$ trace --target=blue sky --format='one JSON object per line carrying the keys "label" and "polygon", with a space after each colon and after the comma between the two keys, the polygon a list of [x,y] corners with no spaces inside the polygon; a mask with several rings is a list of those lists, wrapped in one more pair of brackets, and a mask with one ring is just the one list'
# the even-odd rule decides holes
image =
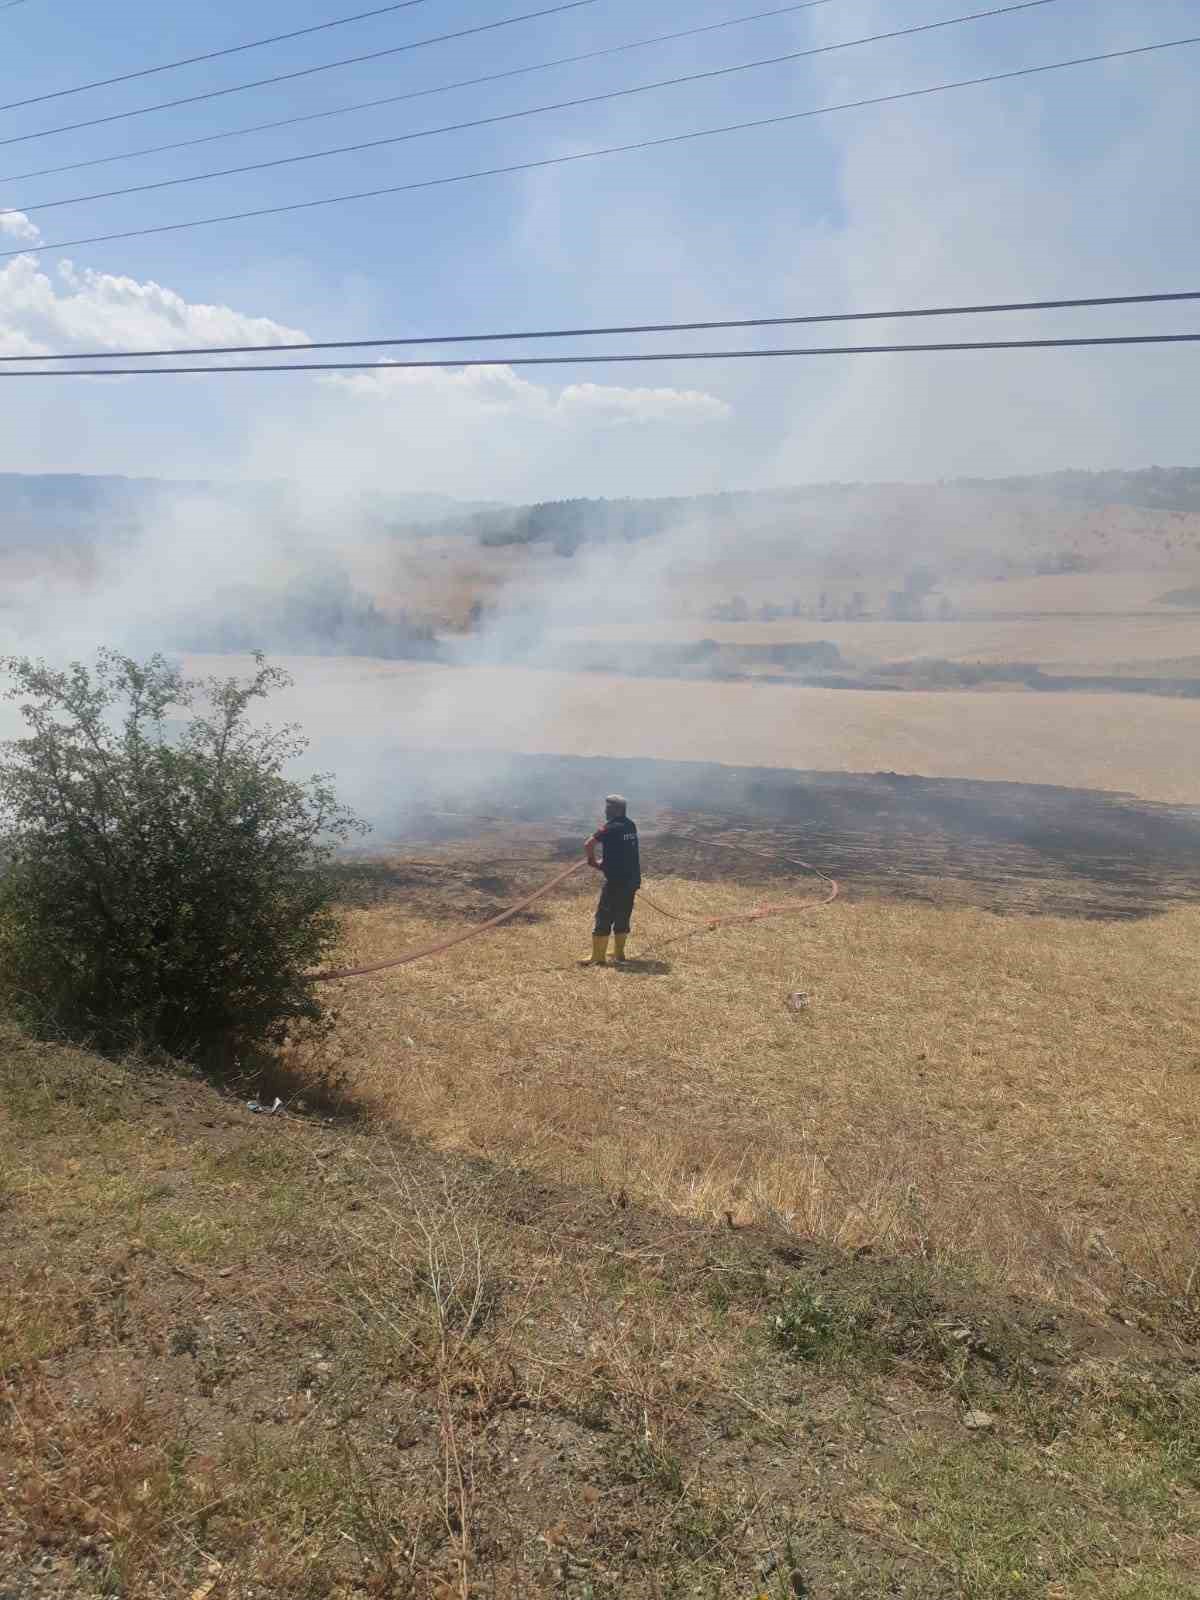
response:
{"label": "blue sky", "polygon": [[[32,254],[0,263],[0,349],[13,352],[285,337],[283,329],[318,338],[633,320],[683,319],[1194,287],[1199,231],[1193,187],[1199,47],[651,151],[278,217],[60,251],[34,245],[571,152],[1199,32],[1192,0],[1114,6],[1099,0],[1061,0],[1035,10],[618,101],[286,168],[8,218],[0,245]],[[109,471],[180,476],[285,475],[477,496],[679,492],[839,477],[896,478],[1196,460],[1194,348],[1177,350],[876,358],[328,379],[253,377],[10,384],[0,390],[0,469]],[[16,207],[435,126],[956,15],[972,7],[954,0],[845,0],[683,41],[280,130],[75,172],[20,178],[35,170],[444,83],[751,12],[756,1],[601,0],[573,12],[193,106],[0,147],[0,206]],[[4,101],[339,16],[354,8],[345,0],[165,8],[135,0],[35,0],[0,14]],[[0,114],[0,140],[535,10],[539,0],[427,0],[409,10],[139,81]],[[1053,332],[1170,331],[1200,327],[1200,309],[1063,315]],[[1049,318],[938,323],[936,337],[997,337],[1049,330]]]}

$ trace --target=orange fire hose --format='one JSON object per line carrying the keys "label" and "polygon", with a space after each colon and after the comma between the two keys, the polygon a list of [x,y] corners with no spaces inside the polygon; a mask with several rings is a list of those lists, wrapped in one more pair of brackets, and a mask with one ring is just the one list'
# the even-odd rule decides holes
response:
{"label": "orange fire hose", "polygon": [[775,916],[810,912],[831,904],[838,897],[840,887],[837,881],[810,863],[727,841],[708,839],[697,842],[756,856],[798,867],[814,875],[827,885],[826,894],[816,899],[764,903],[746,913],[736,913],[714,918],[694,918],[672,911],[643,892],[642,901],[669,919],[692,924],[685,931],[657,946],[663,948],[702,933],[725,927],[751,923]]}
{"label": "orange fire hose", "polygon": [[439,953],[499,926],[547,894],[584,866],[586,862],[581,860],[571,864],[530,894],[487,921],[454,935],[417,948],[402,955],[382,962],[358,967],[326,970],[308,974],[310,981],[319,982],[367,975],[408,964]]}
{"label": "orange fire hose", "polygon": [[[809,863],[726,841],[708,839],[691,842],[731,849],[796,866],[817,876],[827,885],[827,891],[820,899],[766,903],[750,911],[713,918],[692,918],[664,907],[643,892],[641,901],[669,919],[690,924],[687,930],[664,943],[669,945],[718,928],[750,923],[774,916],[812,911],[830,904],[838,897],[839,886],[837,881]],[[548,894],[587,864],[586,860],[580,860],[563,869],[528,895],[486,921],[461,932],[419,947],[385,961],[354,967],[323,970],[308,974],[309,981],[316,983],[369,975],[399,967],[440,953],[500,926]]]}

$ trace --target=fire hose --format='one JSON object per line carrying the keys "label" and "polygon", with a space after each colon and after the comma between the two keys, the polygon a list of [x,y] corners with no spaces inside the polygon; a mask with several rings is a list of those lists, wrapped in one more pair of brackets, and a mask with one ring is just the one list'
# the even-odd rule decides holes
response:
{"label": "fire hose", "polygon": [[[660,948],[721,928],[753,923],[770,917],[814,911],[831,904],[839,894],[838,881],[809,863],[727,841],[708,839],[690,841],[736,851],[800,868],[818,877],[828,887],[822,896],[801,901],[789,900],[762,904],[749,911],[713,917],[695,918],[663,906],[643,891],[641,901],[670,920],[687,924],[686,929],[656,948]],[[529,894],[486,921],[455,934],[431,942],[384,961],[353,967],[322,970],[307,975],[313,983],[365,976],[406,965],[438,954],[499,927],[547,895],[589,863],[579,860],[564,868]]]}
{"label": "fire hose", "polygon": [[728,849],[797,867],[814,875],[826,885],[826,892],[818,898],[763,903],[747,912],[726,914],[718,917],[696,918],[672,911],[643,892],[642,901],[668,919],[691,924],[686,930],[656,947],[662,948],[719,928],[748,924],[776,916],[811,912],[832,904],[840,892],[838,881],[810,863],[727,841],[710,839],[699,842],[719,848]]}

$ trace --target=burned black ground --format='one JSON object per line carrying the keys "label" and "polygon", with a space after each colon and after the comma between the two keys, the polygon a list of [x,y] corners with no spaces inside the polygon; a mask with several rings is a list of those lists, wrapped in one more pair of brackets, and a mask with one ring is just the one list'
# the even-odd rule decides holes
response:
{"label": "burned black ground", "polygon": [[[1148,916],[1176,904],[1200,901],[1200,806],[1168,806],[1113,792],[1041,785],[923,778],[896,773],[832,773],[612,758],[443,756],[396,751],[379,757],[382,790],[405,793],[404,810],[379,806],[376,843],[452,845],[485,836],[496,855],[498,880],[506,879],[506,855],[524,857],[543,839],[550,855],[564,858],[579,848],[604,792],[625,792],[644,833],[650,870],[754,881],[797,877],[796,858],[838,879],[845,894],[981,905],[995,911],[1122,919]],[[707,848],[708,840],[737,841],[778,858],[773,862]]]}

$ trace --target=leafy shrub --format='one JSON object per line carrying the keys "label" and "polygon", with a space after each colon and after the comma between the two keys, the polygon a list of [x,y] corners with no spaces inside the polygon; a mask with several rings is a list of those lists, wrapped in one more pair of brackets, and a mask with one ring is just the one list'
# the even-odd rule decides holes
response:
{"label": "leafy shrub", "polygon": [[92,670],[78,663],[62,671],[22,657],[2,660],[28,732],[0,747],[0,999],[35,1031],[52,1031],[110,1050],[138,1045],[210,1065],[227,1063],[238,1051],[279,1044],[291,1027],[321,1021],[319,994],[304,976],[338,937],[328,867],[334,843],[361,825],[336,799],[327,777],[292,782],[285,769],[308,745],[295,729],[254,726],[251,707],[291,681],[259,656],[249,679],[189,681],[159,655],[143,663],[103,650]]}
{"label": "leafy shrub", "polygon": [[845,1332],[844,1321],[824,1297],[801,1286],[795,1286],[790,1290],[780,1308],[772,1318],[770,1329],[772,1339],[787,1355],[798,1360],[815,1360],[828,1353]]}

